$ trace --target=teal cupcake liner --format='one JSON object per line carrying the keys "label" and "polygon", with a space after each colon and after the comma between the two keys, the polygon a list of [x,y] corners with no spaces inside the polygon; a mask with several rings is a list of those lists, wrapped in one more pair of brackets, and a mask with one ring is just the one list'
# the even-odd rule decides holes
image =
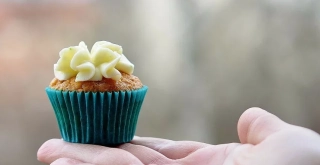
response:
{"label": "teal cupcake liner", "polygon": [[56,90],[48,87],[45,89],[54,110],[61,135],[65,141],[76,143],[93,144],[107,146],[114,146],[131,141],[133,139],[136,129],[138,118],[142,104],[148,88],[147,86],[143,86],[142,88],[130,91],[108,92],[87,92],[65,91]]}

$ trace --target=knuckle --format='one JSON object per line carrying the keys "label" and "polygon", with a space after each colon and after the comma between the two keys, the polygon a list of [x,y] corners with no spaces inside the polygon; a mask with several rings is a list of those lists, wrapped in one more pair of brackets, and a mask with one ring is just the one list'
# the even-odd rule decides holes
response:
{"label": "knuckle", "polygon": [[44,162],[46,162],[47,158],[55,152],[55,149],[59,142],[55,139],[51,139],[51,140],[46,141],[39,149],[37,153],[37,157],[39,161]]}

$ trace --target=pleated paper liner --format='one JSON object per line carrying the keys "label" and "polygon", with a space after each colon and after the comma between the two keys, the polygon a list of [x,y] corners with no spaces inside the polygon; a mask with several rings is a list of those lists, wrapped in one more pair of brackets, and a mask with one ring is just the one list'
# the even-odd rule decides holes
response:
{"label": "pleated paper liner", "polygon": [[135,132],[139,114],[145,95],[148,89],[147,85],[142,87],[143,88],[131,91],[107,92],[87,92],[65,91],[56,90],[48,87],[47,86],[46,91],[55,113],[62,138],[66,141],[76,143],[93,144],[107,146],[114,146],[131,141],[133,139]]}

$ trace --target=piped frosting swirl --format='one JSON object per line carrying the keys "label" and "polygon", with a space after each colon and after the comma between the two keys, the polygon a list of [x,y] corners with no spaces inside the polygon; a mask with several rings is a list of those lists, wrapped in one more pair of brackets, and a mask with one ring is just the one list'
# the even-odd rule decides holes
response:
{"label": "piped frosting swirl", "polygon": [[73,46],[66,48],[62,49],[59,53],[60,58],[56,64],[54,64],[54,74],[57,79],[62,80],[67,80],[72,77],[76,77],[75,81],[99,81],[103,79],[101,77],[110,78],[116,81],[120,79],[121,75],[120,71],[128,74],[132,74],[134,70],[134,66],[123,54],[122,46],[105,41],[97,41],[93,46],[90,53],[84,42],[80,42],[78,46]]}

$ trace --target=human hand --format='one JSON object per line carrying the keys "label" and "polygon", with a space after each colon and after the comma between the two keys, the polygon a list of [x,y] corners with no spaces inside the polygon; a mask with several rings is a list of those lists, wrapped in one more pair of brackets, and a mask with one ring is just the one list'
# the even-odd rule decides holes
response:
{"label": "human hand", "polygon": [[133,141],[115,148],[84,144],[69,143],[59,139],[53,139],[48,141],[42,145],[38,152],[38,159],[42,162],[53,165],[125,165],[130,164],[134,165],[149,164],[154,164],[161,165],[165,164],[200,165],[320,165],[320,136],[316,133],[308,129],[288,124],[271,114],[258,108],[251,108],[242,114],[238,123],[238,134],[241,143],[235,143],[215,145],[211,145],[203,143],[187,141],[174,141],[163,139],[155,138],[135,137]]}

